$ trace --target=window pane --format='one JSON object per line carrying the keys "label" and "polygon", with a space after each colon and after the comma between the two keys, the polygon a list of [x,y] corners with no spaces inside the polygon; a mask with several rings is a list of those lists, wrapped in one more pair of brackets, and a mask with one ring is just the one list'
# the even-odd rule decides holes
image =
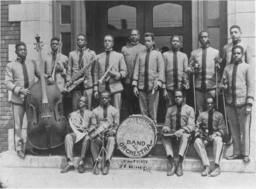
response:
{"label": "window pane", "polygon": [[69,52],[71,51],[71,33],[61,33],[62,49],[62,54],[67,55],[65,56],[69,56]]}
{"label": "window pane", "polygon": [[182,27],[182,6],[177,4],[169,3],[163,3],[165,4],[158,5],[153,8],[153,26],[154,28],[167,27]]}
{"label": "window pane", "polygon": [[130,29],[135,28],[137,27],[136,22],[136,8],[130,6],[122,5],[118,5],[120,6],[113,7],[108,10],[108,28],[111,29]]}
{"label": "window pane", "polygon": [[219,27],[215,27],[211,28],[208,28],[210,38],[210,42],[211,46],[212,47],[216,49],[220,49],[220,31]]}
{"label": "window pane", "polygon": [[71,10],[70,5],[61,5],[61,24],[70,24],[71,22]]}
{"label": "window pane", "polygon": [[[161,50],[162,53],[170,50],[171,46],[170,44],[170,40],[171,36],[155,36],[155,48]],[[183,51],[183,36],[180,35],[179,38],[180,36],[180,51]]]}
{"label": "window pane", "polygon": [[210,19],[214,19],[219,18],[219,1],[207,1],[207,11],[206,9],[207,14],[207,18]]}

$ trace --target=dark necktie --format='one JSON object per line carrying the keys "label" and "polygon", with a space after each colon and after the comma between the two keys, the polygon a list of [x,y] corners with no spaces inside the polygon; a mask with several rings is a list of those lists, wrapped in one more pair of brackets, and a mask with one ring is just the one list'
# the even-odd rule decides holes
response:
{"label": "dark necktie", "polygon": [[24,88],[28,88],[29,86],[29,81],[27,68],[25,63],[25,59],[21,59],[21,63],[24,77]]}
{"label": "dark necktie", "polygon": [[[110,51],[106,51],[106,55],[105,66],[105,72],[106,72],[109,66],[110,55]],[[106,90],[109,90],[109,81],[106,81]]]}
{"label": "dark necktie", "polygon": [[234,66],[232,74],[232,92],[233,102],[231,103],[235,104],[236,96],[236,78],[238,66],[239,63],[234,63]]}
{"label": "dark necktie", "polygon": [[213,110],[211,110],[210,112],[209,110],[208,121],[208,125],[209,135],[213,134]]}
{"label": "dark necktie", "polygon": [[80,115],[84,120],[84,110],[80,110]]}
{"label": "dark necktie", "polygon": [[52,70],[51,72],[52,74],[54,69],[56,58],[56,56],[57,52],[52,52],[52,68],[51,66]]}
{"label": "dark necktie", "polygon": [[204,92],[206,88],[206,82],[205,84],[206,76],[206,60],[207,52],[207,48],[208,47],[204,46],[202,48],[202,79],[201,88]]}
{"label": "dark necktie", "polygon": [[148,66],[149,62],[149,60],[150,52],[152,51],[148,50],[147,51],[145,62],[145,75],[144,73],[145,77],[144,90],[146,92],[148,92],[149,87],[148,84],[149,83],[148,80],[148,70],[149,64]]}
{"label": "dark necktie", "polygon": [[83,67],[83,63],[82,58],[84,54],[84,53],[83,49],[79,49],[80,52],[79,57],[79,68],[82,69]]}
{"label": "dark necktie", "polygon": [[174,84],[174,90],[177,89],[178,89],[178,61],[177,54],[177,50],[173,51],[173,70]]}
{"label": "dark necktie", "polygon": [[181,127],[181,112],[182,106],[181,105],[179,106],[177,105],[176,121],[176,130],[179,130]]}
{"label": "dark necktie", "polygon": [[108,106],[104,107],[103,108],[103,115],[105,121],[107,118],[108,111],[106,110],[108,110]]}

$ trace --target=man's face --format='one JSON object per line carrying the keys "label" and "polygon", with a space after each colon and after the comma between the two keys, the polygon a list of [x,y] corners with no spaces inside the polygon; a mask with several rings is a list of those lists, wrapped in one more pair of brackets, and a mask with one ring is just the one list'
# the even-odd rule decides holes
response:
{"label": "man's face", "polygon": [[214,106],[213,99],[212,98],[208,98],[206,101],[207,110],[213,110]]}
{"label": "man's face", "polygon": [[150,36],[149,37],[145,37],[144,40],[145,45],[147,49],[148,49],[152,48],[155,43],[155,40],[154,42]]}
{"label": "man's face", "polygon": [[241,31],[237,28],[232,28],[230,31],[230,35],[232,39],[232,41],[236,41],[240,39],[241,35]]}
{"label": "man's face", "polygon": [[102,93],[100,96],[100,102],[102,106],[105,106],[109,104],[110,100],[110,95],[107,93]]}
{"label": "man's face", "polygon": [[82,96],[82,98],[81,96],[78,102],[78,106],[80,110],[86,107],[87,104],[86,99],[87,101],[86,97]]}
{"label": "man's face", "polygon": [[114,46],[114,44],[113,40],[111,36],[106,36],[104,39],[104,45],[105,49],[109,50],[110,49]]}
{"label": "man's face", "polygon": [[232,51],[233,60],[236,62],[241,62],[242,60],[243,54],[241,49],[239,48],[235,48],[237,49],[234,49],[233,53]]}
{"label": "man's face", "polygon": [[25,58],[27,54],[27,51],[26,46],[22,45],[20,46],[18,46],[15,52],[16,52],[17,56],[21,58]]}
{"label": "man's face", "polygon": [[182,94],[182,92],[178,91],[176,92],[175,93],[175,101],[176,105],[181,105],[182,104],[184,100]]}
{"label": "man's face", "polygon": [[209,39],[208,33],[205,32],[201,33],[201,34],[199,38],[199,42],[200,40],[201,45],[204,45],[202,46],[209,44],[210,40]]}
{"label": "man's face", "polygon": [[180,46],[180,42],[179,37],[173,37],[171,43],[172,50],[173,49],[178,49]]}
{"label": "man's face", "polygon": [[52,51],[57,51],[59,47],[59,42],[57,40],[53,40],[51,43],[51,45],[50,45],[52,49]]}
{"label": "man's face", "polygon": [[77,46],[80,48],[82,48],[86,46],[87,42],[84,36],[78,36],[77,39]]}
{"label": "man's face", "polygon": [[139,35],[137,30],[133,30],[131,33],[130,38],[131,42],[136,43],[138,40],[139,42],[140,36],[141,35]]}

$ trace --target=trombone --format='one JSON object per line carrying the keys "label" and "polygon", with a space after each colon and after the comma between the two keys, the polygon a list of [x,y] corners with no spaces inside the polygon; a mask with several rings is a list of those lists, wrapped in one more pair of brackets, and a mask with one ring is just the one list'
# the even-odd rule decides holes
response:
{"label": "trombone", "polygon": [[98,80],[99,83],[102,84],[104,79],[106,79],[107,82],[109,79],[109,78],[108,74],[115,63],[114,63],[109,66],[108,67],[106,72],[105,73],[101,78],[101,79]]}

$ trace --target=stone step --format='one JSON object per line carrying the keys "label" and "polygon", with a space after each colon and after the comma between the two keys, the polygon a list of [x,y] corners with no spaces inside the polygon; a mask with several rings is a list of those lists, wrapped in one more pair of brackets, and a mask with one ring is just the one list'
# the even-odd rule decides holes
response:
{"label": "stone step", "polygon": [[[17,156],[15,151],[7,151],[0,154],[0,166],[13,167],[18,167],[41,168],[61,168],[65,166],[67,162],[66,161],[66,157],[63,155],[39,156],[27,155],[23,161]],[[151,155],[146,158],[136,159],[117,156],[114,156],[111,163],[111,169],[140,169],[146,171],[156,170],[159,171],[166,171],[168,162],[166,158],[162,156],[155,156]],[[225,172],[240,172],[255,173],[256,167],[255,160],[252,159],[250,163],[244,164],[242,160],[228,160],[222,159],[221,170]],[[187,156],[183,163],[183,167],[184,171],[201,171],[203,170],[201,162],[198,158]],[[87,157],[85,167],[92,169],[92,159]],[[75,165],[77,168],[79,157],[75,157],[74,160]],[[211,166],[215,163],[213,162],[213,158],[210,158]]]}

